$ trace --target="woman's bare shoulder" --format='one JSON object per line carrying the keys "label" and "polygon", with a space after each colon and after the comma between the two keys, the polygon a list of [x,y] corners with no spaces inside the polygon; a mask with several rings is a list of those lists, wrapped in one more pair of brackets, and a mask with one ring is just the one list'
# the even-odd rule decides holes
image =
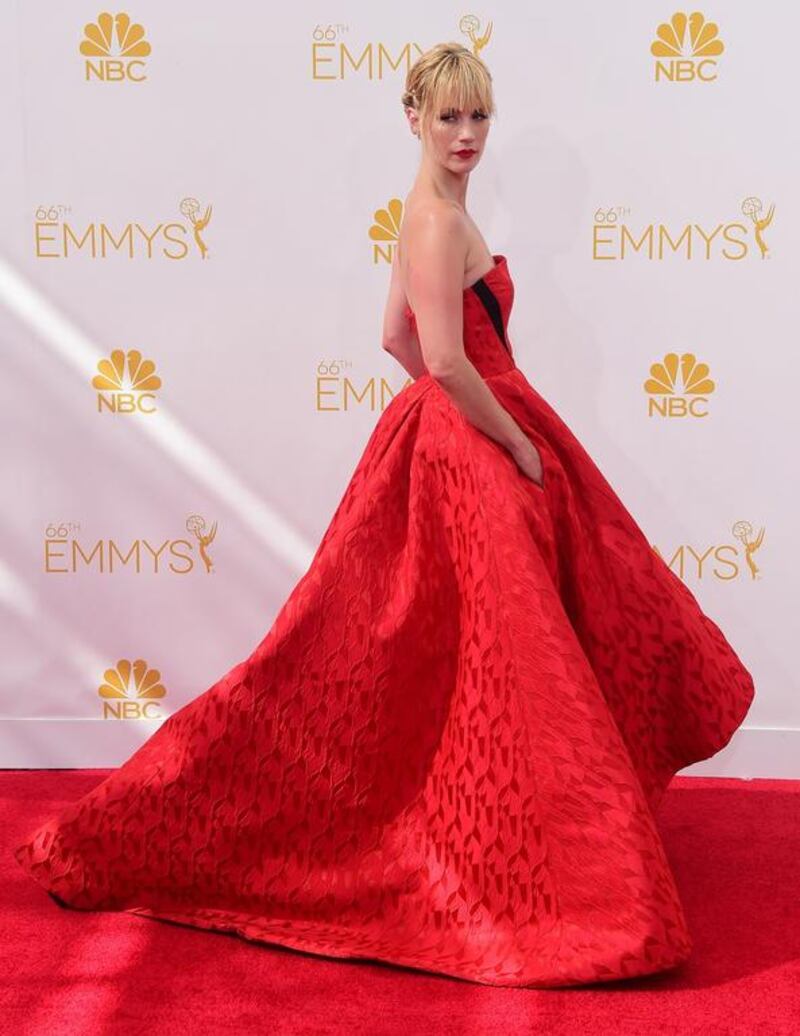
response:
{"label": "woman's bare shoulder", "polygon": [[406,230],[406,236],[410,232],[434,232],[439,231],[443,228],[450,231],[457,227],[466,227],[466,222],[463,211],[454,200],[431,196],[406,202],[404,209],[402,228]]}
{"label": "woman's bare shoulder", "polygon": [[436,247],[445,242],[451,247],[456,246],[466,252],[469,238],[469,228],[462,209],[458,204],[448,199],[433,197],[416,200],[404,210],[403,220],[398,240],[398,248],[406,258],[413,252]]}

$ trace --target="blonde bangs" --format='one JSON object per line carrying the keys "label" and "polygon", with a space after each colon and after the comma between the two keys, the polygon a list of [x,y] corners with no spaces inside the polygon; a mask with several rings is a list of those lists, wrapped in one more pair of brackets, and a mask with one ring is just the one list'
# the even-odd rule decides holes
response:
{"label": "blonde bangs", "polygon": [[491,75],[485,64],[468,49],[457,43],[443,43],[435,46],[421,56],[409,71],[403,96],[403,104],[416,110],[423,124],[428,125],[436,112],[452,107],[461,110],[482,110],[488,117],[495,114]]}

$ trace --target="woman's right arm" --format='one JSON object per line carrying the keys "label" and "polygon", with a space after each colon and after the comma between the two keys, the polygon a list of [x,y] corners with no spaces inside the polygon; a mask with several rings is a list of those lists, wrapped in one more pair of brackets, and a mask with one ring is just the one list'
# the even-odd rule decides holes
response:
{"label": "woman's right arm", "polygon": [[538,452],[510,413],[503,407],[467,355],[463,345],[463,281],[467,247],[466,231],[460,213],[447,202],[438,202],[417,212],[413,232],[406,236],[408,263],[408,295],[415,313],[417,332],[424,363],[429,372],[469,421],[511,453],[526,475],[536,481],[541,480],[541,467]]}

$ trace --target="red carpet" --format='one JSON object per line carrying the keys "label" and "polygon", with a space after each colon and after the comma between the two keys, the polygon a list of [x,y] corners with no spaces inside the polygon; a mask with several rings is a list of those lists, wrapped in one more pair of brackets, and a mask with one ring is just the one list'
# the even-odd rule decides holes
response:
{"label": "red carpet", "polygon": [[609,1034],[793,1036],[800,1032],[800,915],[797,868],[800,857],[800,781],[675,778],[657,816],[695,943],[691,959],[677,971],[654,977],[565,990],[501,989],[379,964],[322,959],[294,951],[250,943],[236,937],[123,914],[71,911],[59,907],[17,866],[10,849],[62,803],[85,794],[110,771],[5,771],[1,771],[3,853],[0,874],[5,899],[0,967],[0,1032],[24,1036],[76,1036],[174,1031],[178,1033],[360,1034],[503,1034],[530,1033]]}

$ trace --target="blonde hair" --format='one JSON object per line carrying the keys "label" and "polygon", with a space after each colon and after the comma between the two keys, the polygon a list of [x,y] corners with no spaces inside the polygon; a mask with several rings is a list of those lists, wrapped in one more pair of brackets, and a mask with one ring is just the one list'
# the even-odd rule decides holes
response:
{"label": "blonde hair", "polygon": [[421,123],[425,128],[429,125],[433,114],[444,100],[458,108],[477,107],[490,116],[496,113],[493,96],[491,75],[485,63],[465,47],[456,42],[439,43],[421,55],[408,71],[402,101],[403,109],[410,108],[418,113]]}

